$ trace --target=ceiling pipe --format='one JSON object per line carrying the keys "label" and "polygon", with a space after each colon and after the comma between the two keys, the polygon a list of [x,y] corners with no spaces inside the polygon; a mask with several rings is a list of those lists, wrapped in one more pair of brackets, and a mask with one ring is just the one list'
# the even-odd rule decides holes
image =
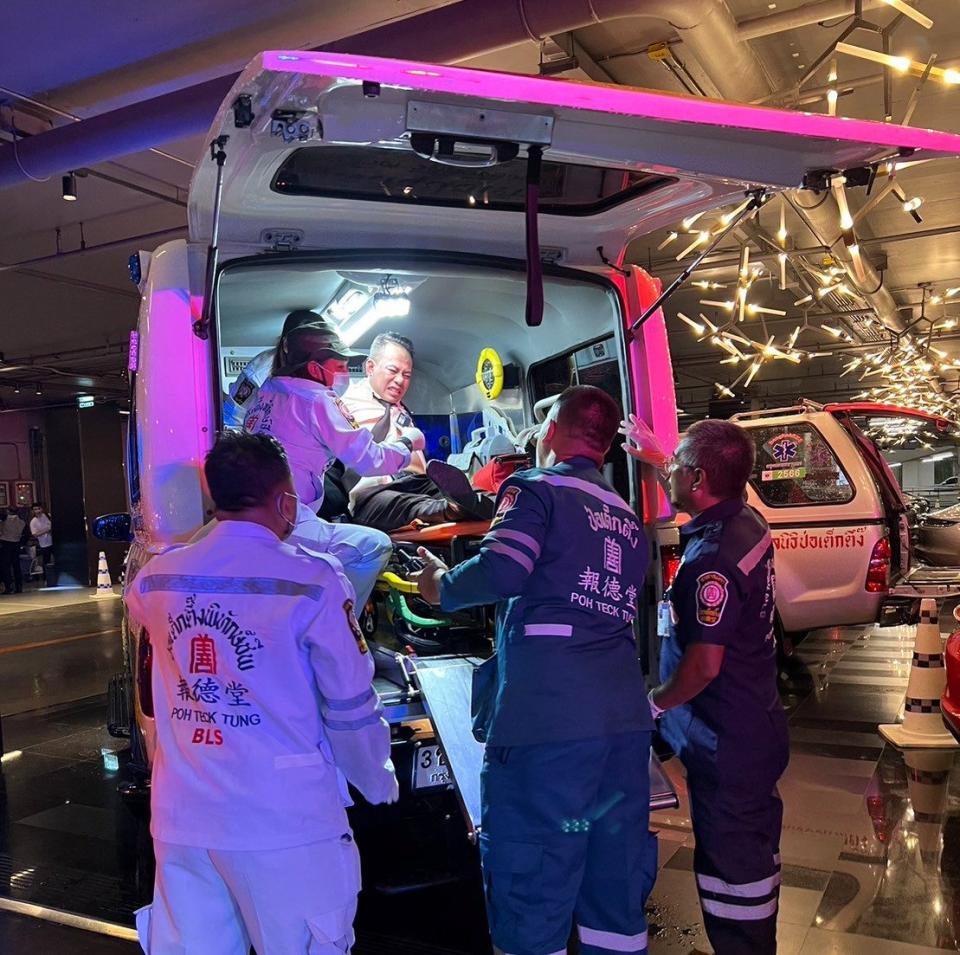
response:
{"label": "ceiling pipe", "polygon": [[384,25],[451,4],[457,0],[350,0],[289,0],[283,6],[283,12],[146,58],[51,90],[47,96],[62,116],[67,111],[107,111],[223,76],[238,73],[258,53],[264,50],[310,48],[367,28],[372,23]]}
{"label": "ceiling pipe", "polygon": [[[527,40],[537,42],[544,38],[617,18],[648,17],[670,22],[697,56],[708,54],[722,58],[726,67],[713,77],[721,95],[748,99],[770,93],[770,85],[758,84],[756,93],[744,97],[735,78],[750,67],[752,52],[735,38],[736,23],[722,0],[461,0],[457,3],[325,45],[322,49],[370,55],[407,57],[436,62],[449,62],[489,53]],[[42,181],[73,169],[93,165],[208,131],[213,116],[237,77],[234,73],[114,110],[34,136],[28,140],[0,148],[0,189],[29,180]]]}
{"label": "ceiling pipe", "polygon": [[[744,42],[774,35],[825,21],[852,16],[854,12],[855,4],[852,0],[821,0],[821,2],[810,3],[791,10],[748,19],[740,22],[737,27],[737,38]],[[889,7],[883,0],[864,0],[863,9],[866,10]]]}

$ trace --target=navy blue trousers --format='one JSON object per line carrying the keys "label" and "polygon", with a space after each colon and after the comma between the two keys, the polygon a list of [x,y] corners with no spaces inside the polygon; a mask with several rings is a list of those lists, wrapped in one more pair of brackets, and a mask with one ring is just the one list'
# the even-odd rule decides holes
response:
{"label": "navy blue trousers", "polygon": [[728,746],[723,739],[712,753],[695,746],[686,748],[681,759],[685,763],[695,841],[694,868],[706,932],[717,955],[776,955],[776,929],[780,881],[780,839],[784,809],[776,785],[787,764],[789,752],[785,720],[778,719],[756,737],[745,731]]}
{"label": "navy blue trousers", "polygon": [[647,952],[647,928],[644,906],[657,874],[656,836],[649,832],[649,732],[637,732],[579,741],[511,747],[487,746],[482,773],[482,815],[480,844],[490,930],[494,945],[507,955],[564,955],[572,927],[577,927],[582,955]]}

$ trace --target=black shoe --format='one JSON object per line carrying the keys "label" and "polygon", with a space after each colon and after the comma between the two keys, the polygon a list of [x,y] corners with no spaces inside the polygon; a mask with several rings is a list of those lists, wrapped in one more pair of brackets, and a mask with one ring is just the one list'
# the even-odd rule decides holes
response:
{"label": "black shoe", "polygon": [[432,460],[427,463],[426,475],[441,491],[448,500],[458,506],[467,517],[477,520],[490,520],[494,515],[494,502],[489,496],[473,490],[466,475],[457,468],[439,460]]}

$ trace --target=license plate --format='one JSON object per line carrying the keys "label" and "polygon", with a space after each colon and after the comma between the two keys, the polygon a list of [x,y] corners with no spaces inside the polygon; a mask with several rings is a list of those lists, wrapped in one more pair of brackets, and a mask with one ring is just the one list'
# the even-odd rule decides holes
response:
{"label": "license plate", "polygon": [[453,784],[445,754],[439,745],[424,745],[415,750],[414,758],[412,788],[418,790],[436,788]]}

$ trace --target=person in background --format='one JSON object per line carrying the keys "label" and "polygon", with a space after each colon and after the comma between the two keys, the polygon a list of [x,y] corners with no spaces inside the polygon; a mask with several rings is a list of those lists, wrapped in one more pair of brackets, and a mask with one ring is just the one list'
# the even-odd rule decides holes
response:
{"label": "person in background", "polygon": [[578,931],[581,955],[647,952],[647,927],[644,906],[657,874],[656,838],[648,832],[650,788],[648,763],[653,722],[645,700],[634,626],[649,559],[649,541],[631,508],[604,480],[600,472],[621,418],[616,402],[598,387],[579,386],[566,389],[553,405],[538,438],[536,469],[514,472],[500,486],[494,520],[477,556],[450,569],[422,547],[418,586],[424,599],[448,611],[497,602],[496,654],[474,673],[474,734],[483,741],[481,852],[491,936],[498,952],[527,955],[564,955],[573,924]]}
{"label": "person in background", "polygon": [[241,430],[247,410],[252,407],[257,391],[267,378],[285,364],[284,341],[289,332],[303,325],[324,321],[319,314],[307,309],[298,309],[289,313],[285,318],[280,336],[275,346],[259,353],[251,359],[229,389],[229,393],[223,400],[223,427]]}
{"label": "person in background", "polygon": [[333,554],[342,563],[357,592],[358,606],[363,607],[392,551],[391,539],[380,531],[367,527],[322,521],[317,515],[324,498],[324,474],[337,459],[362,475],[394,474],[409,464],[412,454],[424,448],[424,436],[417,428],[407,427],[393,440],[377,441],[367,430],[360,428],[340,399],[349,382],[348,361],[355,353],[345,346],[331,327],[323,323],[301,326],[285,336],[284,365],[262,385],[243,425],[248,433],[273,435],[285,449],[301,504],[293,539],[296,544]]}
{"label": "person in background", "polygon": [[53,561],[53,547],[52,524],[51,519],[42,503],[36,502],[31,507],[30,533],[37,541],[38,550],[44,567]]}
{"label": "person in background", "polygon": [[216,523],[201,540],[155,555],[131,582],[125,597],[131,619],[153,644],[152,691],[157,740],[152,779],[151,824],[156,860],[154,903],[136,914],[143,951],[164,955],[247,955],[251,946],[264,955],[341,955],[350,951],[360,878],[359,858],[345,812],[349,782],[371,803],[395,802],[399,789],[390,758],[390,733],[372,682],[374,666],[354,613],[355,595],[338,562],[327,554],[306,556],[285,542],[295,525],[298,501],[284,451],[269,435],[228,432],[220,437],[206,458],[204,473],[216,510]]}
{"label": "person in background", "polygon": [[16,510],[4,508],[0,510],[0,565],[5,594],[21,593],[23,589],[22,570],[20,563],[20,552],[25,523]]}
{"label": "person in background", "polygon": [[661,683],[649,692],[651,712],[659,720],[661,733],[685,765],[695,841],[694,870],[707,934],[717,955],[774,955],[780,880],[780,842],[783,808],[776,786],[790,759],[787,721],[778,693],[774,625],[775,603],[774,548],[767,524],[743,499],[754,460],[754,445],[746,431],[731,422],[710,420],[695,423],[680,441],[668,469],[672,504],[693,518],[679,529],[683,551],[680,567],[659,608]]}
{"label": "person in background", "polygon": [[[356,522],[387,532],[418,522],[429,525],[468,519],[490,519],[493,513],[492,498],[475,492],[466,476],[461,471],[440,461],[427,462],[423,451],[416,451],[406,468],[394,475],[363,477],[350,491],[351,509]],[[374,337],[364,366],[365,378],[352,381],[343,397],[344,404],[359,426],[368,430],[377,441],[394,440],[407,428],[415,426],[414,419],[402,401],[411,385],[414,363],[414,346],[410,339],[393,332],[385,332]]]}

